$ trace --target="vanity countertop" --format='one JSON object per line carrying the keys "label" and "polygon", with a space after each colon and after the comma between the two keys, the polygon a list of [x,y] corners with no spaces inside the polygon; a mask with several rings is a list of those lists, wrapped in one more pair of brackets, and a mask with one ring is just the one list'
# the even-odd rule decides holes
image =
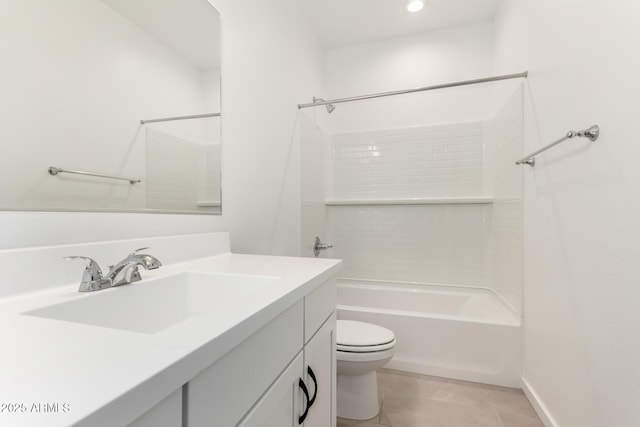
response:
{"label": "vanity countertop", "polygon": [[[64,426],[72,425],[101,426],[126,425],[158,403],[313,289],[336,274],[342,263],[338,260],[231,254],[227,253],[164,266],[154,271],[142,271],[143,282],[89,293],[77,293],[78,283],[0,300],[0,339],[2,343],[0,358],[0,425],[22,426],[31,425]],[[183,272],[208,272],[277,277],[271,283],[243,297],[226,302],[213,312],[182,322],[156,333],[143,333],[30,316],[22,313],[49,305],[91,297],[103,292],[119,292],[127,286],[136,286],[150,280],[175,275]],[[113,307],[116,316],[119,307]]]}

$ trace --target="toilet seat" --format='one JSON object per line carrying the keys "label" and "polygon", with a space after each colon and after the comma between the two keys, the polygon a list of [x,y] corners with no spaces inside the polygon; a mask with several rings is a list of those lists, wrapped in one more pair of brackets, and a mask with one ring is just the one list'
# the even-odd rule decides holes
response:
{"label": "toilet seat", "polygon": [[365,346],[351,346],[336,344],[337,351],[356,353],[362,353],[377,352],[387,350],[395,347],[396,341],[395,338],[393,341],[381,345]]}
{"label": "toilet seat", "polygon": [[363,322],[347,320],[337,320],[336,346],[337,350],[342,352],[359,353],[379,352],[391,349],[395,346],[396,340],[393,332],[383,327]]}
{"label": "toilet seat", "polygon": [[365,365],[370,362],[377,363],[381,361],[388,360],[394,356],[395,352],[395,348],[393,347],[382,351],[364,352],[336,351],[336,358],[338,362],[354,362],[358,364],[363,364]]}

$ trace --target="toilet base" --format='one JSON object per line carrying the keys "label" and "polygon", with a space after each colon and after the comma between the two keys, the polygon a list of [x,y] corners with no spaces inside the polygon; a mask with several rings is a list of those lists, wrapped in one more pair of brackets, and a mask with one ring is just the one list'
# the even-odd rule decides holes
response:
{"label": "toilet base", "polygon": [[376,370],[364,374],[354,375],[337,375],[337,417],[359,420],[365,420],[373,418],[379,414],[379,403]]}

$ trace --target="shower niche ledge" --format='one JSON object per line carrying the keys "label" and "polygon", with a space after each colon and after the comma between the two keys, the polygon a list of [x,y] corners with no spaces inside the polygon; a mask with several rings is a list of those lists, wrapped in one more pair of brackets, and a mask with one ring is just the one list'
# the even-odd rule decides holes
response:
{"label": "shower niche ledge", "polygon": [[374,199],[341,199],[325,200],[325,206],[367,206],[390,205],[422,205],[445,204],[490,204],[494,201],[493,197],[482,196],[480,197],[439,197],[417,198],[396,198]]}

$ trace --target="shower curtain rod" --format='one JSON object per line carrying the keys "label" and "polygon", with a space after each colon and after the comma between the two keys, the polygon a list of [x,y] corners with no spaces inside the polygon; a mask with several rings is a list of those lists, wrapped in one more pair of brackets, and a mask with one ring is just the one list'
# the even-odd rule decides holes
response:
{"label": "shower curtain rod", "polygon": [[222,114],[218,113],[207,113],[207,114],[180,116],[164,118],[157,119],[141,120],[140,121],[141,124],[160,122],[180,120],[192,119],[212,117],[218,117]]}
{"label": "shower curtain rod", "polygon": [[411,93],[461,86],[477,84],[518,78],[527,78],[528,74],[528,71],[520,73],[512,74],[476,79],[423,87],[411,89],[394,91],[344,98],[329,100],[303,104],[298,104],[299,109],[317,106],[355,101],[377,98],[395,95]]}

